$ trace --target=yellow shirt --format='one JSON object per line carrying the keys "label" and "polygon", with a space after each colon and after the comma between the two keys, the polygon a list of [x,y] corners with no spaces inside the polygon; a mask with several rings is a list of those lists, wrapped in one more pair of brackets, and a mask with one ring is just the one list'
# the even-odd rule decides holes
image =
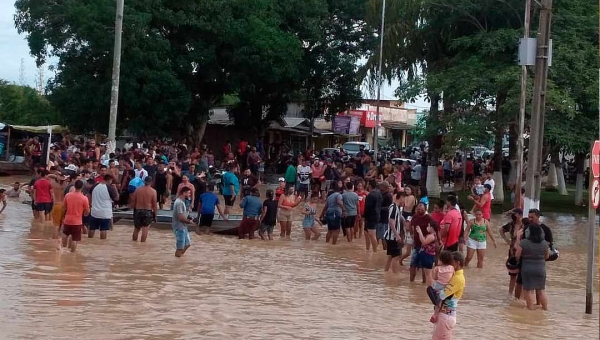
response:
{"label": "yellow shirt", "polygon": [[[460,270],[456,271],[454,275],[449,282],[445,287],[443,291],[440,291],[439,296],[441,300],[444,300],[443,306],[451,310],[455,310],[457,306],[458,300],[462,297],[466,283],[464,272],[461,268]],[[449,296],[450,298],[446,300]]]}

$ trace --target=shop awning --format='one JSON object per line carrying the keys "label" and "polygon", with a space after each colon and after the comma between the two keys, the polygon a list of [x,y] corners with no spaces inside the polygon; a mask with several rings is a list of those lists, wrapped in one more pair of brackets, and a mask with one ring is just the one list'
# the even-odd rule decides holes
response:
{"label": "shop awning", "polygon": [[382,126],[388,129],[395,130],[412,130],[415,126],[408,123],[395,121],[382,121]]}
{"label": "shop awning", "polygon": [[12,125],[4,123],[0,123],[0,131],[4,131],[10,128],[10,129],[28,132],[33,133],[48,133],[49,129],[53,134],[65,132],[66,128],[59,125],[34,126],[16,125]]}

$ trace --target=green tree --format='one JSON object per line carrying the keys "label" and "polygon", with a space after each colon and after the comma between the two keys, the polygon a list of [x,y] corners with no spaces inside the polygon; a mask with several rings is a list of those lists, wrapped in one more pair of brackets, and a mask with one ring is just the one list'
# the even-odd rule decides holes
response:
{"label": "green tree", "polygon": [[18,125],[40,125],[63,124],[56,111],[44,96],[39,94],[36,90],[30,87],[13,84],[0,80],[0,122]]}

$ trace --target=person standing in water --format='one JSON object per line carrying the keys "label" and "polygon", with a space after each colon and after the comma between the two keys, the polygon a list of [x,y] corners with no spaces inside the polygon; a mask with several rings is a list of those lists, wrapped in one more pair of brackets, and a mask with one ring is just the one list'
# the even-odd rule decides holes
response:
{"label": "person standing in water", "polygon": [[464,264],[464,258],[461,252],[452,252],[452,263],[455,271],[453,276],[443,290],[439,292],[438,296],[439,300],[437,318],[434,323],[433,335],[432,340],[451,340],[454,329],[456,325],[457,306],[458,302],[462,297],[466,284],[463,270]]}
{"label": "person standing in water", "polygon": [[364,188],[364,183],[361,179],[356,185],[356,192],[359,198],[358,207],[358,214],[356,223],[354,229],[354,238],[362,238],[364,226],[364,218],[363,218],[365,211],[365,200],[368,194],[368,193]]}
{"label": "person standing in water", "polygon": [[327,222],[327,226],[328,230],[326,236],[326,242],[329,242],[331,240],[333,245],[336,245],[340,230],[341,226],[341,220],[343,215],[344,217],[346,213],[343,202],[342,194],[336,191],[334,191],[327,197],[325,205],[320,216],[320,220],[321,219],[325,218]]}
{"label": "person standing in water", "polygon": [[352,182],[347,182],[345,185],[345,189],[342,195],[343,202],[346,214],[342,219],[342,226],[346,231],[347,241],[351,242],[354,236],[354,226],[355,226],[358,213],[358,205],[359,197],[354,191],[354,186]]}
{"label": "person standing in water", "polygon": [[464,239],[467,240],[467,255],[465,263],[465,268],[469,264],[473,257],[475,252],[477,252],[477,268],[483,268],[483,263],[485,255],[487,240],[488,235],[491,239],[496,249],[497,246],[489,221],[484,219],[481,209],[475,208],[475,218],[469,221],[464,233]]}
{"label": "person standing in water", "polygon": [[289,238],[291,233],[292,219],[292,213],[293,209],[299,205],[302,200],[301,196],[296,197],[294,187],[290,185],[287,189],[287,193],[281,196],[278,202],[278,219],[280,223],[281,228],[281,232],[280,237],[282,238],[286,237]]}
{"label": "person standing in water", "polygon": [[83,181],[77,180],[74,185],[74,192],[67,193],[64,198],[64,207],[60,225],[62,230],[62,247],[64,248],[68,246],[70,240],[70,248],[71,252],[75,252],[77,247],[77,242],[81,241],[83,225],[83,217],[90,215],[90,207],[88,198],[81,193],[84,185]]}
{"label": "person standing in water", "polygon": [[107,233],[111,228],[113,213],[112,211],[113,203],[118,201],[119,197],[117,190],[112,184],[113,182],[113,178],[109,173],[103,176],[103,181],[95,185],[91,190],[91,214],[88,238],[93,238],[96,230],[100,230],[100,239],[107,239]]}
{"label": "person standing in water", "polygon": [[311,233],[311,231],[313,235],[312,240],[317,240],[320,236],[320,232],[318,226],[321,222],[315,218],[317,211],[317,205],[316,205],[319,200],[319,192],[318,188],[314,188],[318,190],[313,190],[312,195],[310,201],[305,204],[304,214],[305,216],[302,222],[302,226],[305,234],[305,240],[311,240]]}
{"label": "person standing in water", "polygon": [[254,232],[258,229],[258,225],[260,222],[260,218],[262,211],[262,203],[259,198],[260,194],[258,188],[251,188],[249,194],[249,195],[244,197],[240,203],[240,207],[243,208],[243,218],[238,229],[238,233],[239,239],[244,239],[247,233],[249,239],[254,239]]}
{"label": "person standing in water", "polygon": [[377,224],[379,223],[381,207],[382,207],[383,196],[377,187],[377,182],[374,180],[370,180],[367,185],[367,189],[369,192],[365,199],[365,209],[364,213],[365,221],[365,235],[366,249],[368,252],[372,245],[373,252],[376,252],[377,248],[377,241],[376,234]]}
{"label": "person standing in water", "polygon": [[141,242],[145,242],[148,235],[149,227],[152,222],[156,222],[157,210],[157,193],[155,189],[151,187],[153,180],[151,176],[147,176],[144,180],[145,184],[143,187],[137,189],[130,198],[130,207],[134,210],[133,214],[134,220],[134,229],[132,237],[132,241],[137,242],[140,230],[142,231]]}
{"label": "person standing in water", "polygon": [[176,247],[175,256],[179,257],[183,256],[191,244],[191,241],[187,225],[191,223],[191,218],[188,218],[188,210],[186,206],[186,201],[191,197],[191,189],[187,186],[182,188],[177,199],[175,201],[173,205],[172,228],[176,238]]}
{"label": "person standing in water", "polygon": [[397,266],[392,262],[396,262],[400,266],[400,261],[396,260],[401,254],[401,250],[403,246],[405,222],[401,212],[401,207],[405,198],[405,194],[403,192],[399,192],[394,197],[394,202],[389,208],[389,221],[388,226],[384,234],[383,238],[387,245],[386,249],[388,258],[385,267],[385,272],[388,272],[391,268],[394,273],[397,273]]}
{"label": "person standing in water", "polygon": [[262,212],[260,217],[261,225],[259,231],[259,235],[262,240],[265,240],[265,233],[267,234],[268,240],[273,240],[273,233],[277,218],[278,201],[273,197],[275,196],[274,191],[270,189],[266,191],[266,199],[263,203],[262,208]]}
{"label": "person standing in water", "polygon": [[212,225],[214,219],[215,209],[216,208],[219,214],[224,221],[228,221],[228,218],[224,214],[220,205],[220,201],[218,197],[214,192],[210,191],[206,191],[199,196],[197,210],[200,215],[198,222],[198,226],[196,229],[196,233],[200,235],[203,229],[206,229],[207,233],[209,232]]}
{"label": "person standing in water", "polygon": [[33,190],[34,214],[36,215],[36,219],[41,222],[50,220],[50,213],[52,210],[54,198],[53,194],[54,195],[51,184],[47,177],[49,174],[48,170],[42,170],[40,174],[41,177],[34,182],[33,186]]}
{"label": "person standing in water", "polygon": [[516,247],[517,235],[523,228],[523,210],[517,208],[512,211],[511,217],[511,221],[500,228],[500,235],[509,246],[507,263],[510,265],[509,274],[510,278],[509,283],[509,295],[513,295],[514,292],[516,297],[521,295],[521,284],[517,292],[516,283],[519,269],[516,268],[518,262],[515,256],[516,252]]}

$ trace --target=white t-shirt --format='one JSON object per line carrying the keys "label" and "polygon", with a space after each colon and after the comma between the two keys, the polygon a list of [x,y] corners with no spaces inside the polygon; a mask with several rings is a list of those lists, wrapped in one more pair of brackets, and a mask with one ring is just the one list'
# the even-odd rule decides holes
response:
{"label": "white t-shirt", "polygon": [[297,172],[300,179],[300,184],[310,184],[310,181],[312,170],[310,166],[305,166],[299,165],[297,168]]}
{"label": "white t-shirt", "polygon": [[144,169],[143,168],[139,170],[137,169],[134,170],[135,174],[136,177],[140,177],[143,181],[148,175],[148,172]]}
{"label": "white t-shirt", "polygon": [[494,192],[495,185],[495,181],[492,179],[488,179],[484,182],[484,186],[485,184],[489,184],[491,186],[490,195],[492,200],[494,199],[493,190]]}
{"label": "white t-shirt", "polygon": [[103,183],[99,183],[93,188],[92,193],[92,197],[91,216],[95,218],[102,219],[112,219],[113,215],[112,210],[112,205],[113,201],[110,195],[107,185]]}
{"label": "white t-shirt", "polygon": [[412,168],[411,173],[411,178],[414,180],[420,180],[421,178],[421,172],[422,166],[419,164],[417,164]]}

